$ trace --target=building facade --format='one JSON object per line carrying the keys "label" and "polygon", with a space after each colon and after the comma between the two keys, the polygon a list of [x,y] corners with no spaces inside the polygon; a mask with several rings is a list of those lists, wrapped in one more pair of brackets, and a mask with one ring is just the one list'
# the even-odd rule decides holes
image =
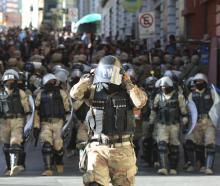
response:
{"label": "building facade", "polygon": [[21,24],[21,16],[20,12],[21,6],[21,0],[1,0],[0,3],[0,24],[1,24],[9,26],[17,26]]}
{"label": "building facade", "polygon": [[102,34],[105,37],[110,37],[113,39],[125,39],[127,35],[131,37],[139,40],[138,22],[138,18],[140,13],[152,11],[154,12],[155,16],[154,24],[155,28],[155,32],[147,37],[148,43],[151,47],[155,41],[160,39],[162,43],[167,43],[169,35],[173,34],[177,36],[181,36],[184,35],[184,17],[182,16],[182,12],[184,9],[184,1],[180,0],[142,0],[141,8],[135,12],[129,12],[125,10],[123,4],[121,0],[107,0],[102,5]]}

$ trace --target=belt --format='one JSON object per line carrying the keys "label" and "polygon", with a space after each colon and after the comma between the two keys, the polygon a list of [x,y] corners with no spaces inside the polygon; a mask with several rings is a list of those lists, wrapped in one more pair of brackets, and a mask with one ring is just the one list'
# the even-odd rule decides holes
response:
{"label": "belt", "polygon": [[48,122],[52,123],[53,121],[57,119],[57,120],[62,119],[64,118],[42,118],[41,121],[44,122]]}
{"label": "belt", "polygon": [[128,138],[123,138],[119,139],[121,138],[116,139],[112,140],[114,139],[102,138],[92,138],[88,141],[89,143],[96,142],[98,142],[101,146],[101,144],[106,145],[113,145],[113,146],[117,144],[121,144],[125,143],[126,145],[126,143],[131,144],[132,140],[132,138],[130,137],[126,137]]}
{"label": "belt", "polygon": [[7,119],[21,118],[24,118],[24,115],[22,114],[13,114],[15,115],[10,114],[6,115],[8,114],[4,115],[3,114],[2,118]]}
{"label": "belt", "polygon": [[133,142],[132,144],[130,141],[119,143],[110,144],[100,143],[96,141],[94,141],[90,143],[90,147],[91,146],[95,145],[93,146],[105,145],[111,147],[118,147],[129,146],[129,145],[133,146]]}

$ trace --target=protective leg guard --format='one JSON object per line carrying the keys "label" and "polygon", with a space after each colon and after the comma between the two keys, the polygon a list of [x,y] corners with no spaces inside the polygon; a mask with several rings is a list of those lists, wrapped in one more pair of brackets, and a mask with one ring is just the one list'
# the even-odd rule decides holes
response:
{"label": "protective leg guard", "polygon": [[63,149],[62,149],[58,151],[54,150],[54,159],[56,166],[57,172],[59,173],[63,173],[64,171],[63,157],[64,153]]}
{"label": "protective leg guard", "polygon": [[142,142],[143,153],[143,157],[145,161],[150,165],[148,166],[152,166],[152,161],[153,145],[153,139],[151,138],[145,138]]}
{"label": "protective leg guard", "polygon": [[22,149],[21,145],[16,144],[12,144],[10,148],[10,155],[11,165],[11,169],[10,176],[16,176],[21,170],[19,165],[19,161],[21,154]]}
{"label": "protective leg guard", "polygon": [[160,169],[158,171],[159,174],[166,175],[168,174],[168,161],[167,150],[168,150],[167,143],[165,141],[161,141],[158,143],[159,159],[160,165]]}
{"label": "protective leg guard", "polygon": [[41,174],[44,176],[51,176],[52,174],[52,160],[53,150],[51,144],[49,142],[45,142],[43,145],[42,149],[42,153],[45,169],[45,171]]}
{"label": "protective leg guard", "polygon": [[11,169],[10,162],[10,144],[4,144],[3,146],[3,150],[5,157],[7,168],[7,170],[10,170]]}
{"label": "protective leg guard", "polygon": [[199,165],[200,168],[205,166],[205,149],[204,145],[196,145],[196,161]]}
{"label": "protective leg guard", "polygon": [[210,144],[206,146],[206,169],[205,173],[208,174],[213,174],[213,171],[212,171],[214,163],[215,153],[215,146],[214,144]]}
{"label": "protective leg guard", "polygon": [[179,159],[179,146],[174,145],[170,145],[170,157],[169,155],[170,161],[169,160],[170,165],[170,169],[177,170]]}
{"label": "protective leg guard", "polygon": [[158,148],[158,144],[155,142],[153,146],[153,161],[154,163],[159,161]]}
{"label": "protective leg guard", "polygon": [[18,164],[20,165],[21,169],[22,172],[25,168],[25,163],[26,153],[24,151],[24,144],[22,144],[21,149],[19,160]]}
{"label": "protective leg guard", "polygon": [[194,152],[195,146],[192,140],[187,140],[185,144],[185,150],[187,157],[188,161],[186,162],[188,165],[189,166],[194,166],[195,164],[195,150]]}

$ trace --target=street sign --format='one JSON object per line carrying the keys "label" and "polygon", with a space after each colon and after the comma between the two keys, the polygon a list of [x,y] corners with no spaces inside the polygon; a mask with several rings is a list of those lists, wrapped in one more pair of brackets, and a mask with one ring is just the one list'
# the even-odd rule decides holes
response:
{"label": "street sign", "polygon": [[139,15],[139,38],[142,39],[148,38],[152,36],[152,35],[155,31],[155,15],[153,11],[149,12],[147,12],[141,13]]}

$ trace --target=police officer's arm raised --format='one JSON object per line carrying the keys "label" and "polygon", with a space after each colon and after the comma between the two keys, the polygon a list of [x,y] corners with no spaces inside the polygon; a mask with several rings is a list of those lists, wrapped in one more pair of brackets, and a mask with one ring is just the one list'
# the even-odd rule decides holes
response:
{"label": "police officer's arm raised", "polygon": [[147,97],[146,93],[139,88],[135,85],[134,85],[130,79],[129,75],[126,72],[123,77],[123,83],[125,86],[127,91],[130,96],[131,99],[133,103],[136,108],[141,108],[145,105],[147,101]]}

